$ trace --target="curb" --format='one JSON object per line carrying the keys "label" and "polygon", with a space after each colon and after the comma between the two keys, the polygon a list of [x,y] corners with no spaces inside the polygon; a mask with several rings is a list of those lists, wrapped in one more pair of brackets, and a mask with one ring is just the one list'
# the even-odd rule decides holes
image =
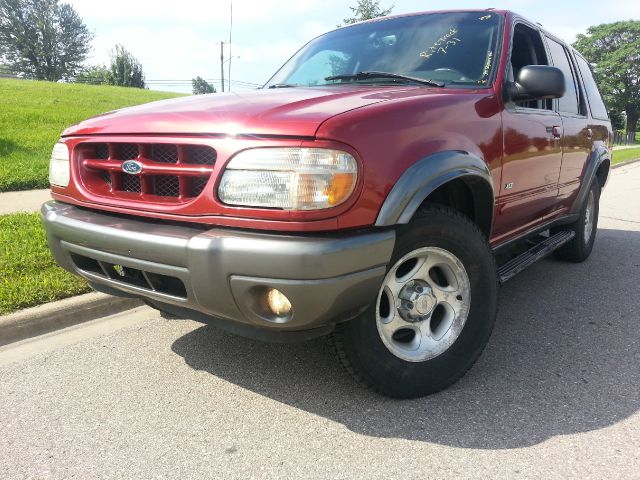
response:
{"label": "curb", "polygon": [[614,169],[629,165],[638,162],[640,162],[640,158],[636,159],[628,160],[627,161],[617,164],[611,167],[611,169]]}
{"label": "curb", "polygon": [[26,339],[78,324],[138,307],[144,304],[140,300],[131,298],[121,298],[97,292],[93,292],[53,302],[23,310],[0,317],[0,346]]}

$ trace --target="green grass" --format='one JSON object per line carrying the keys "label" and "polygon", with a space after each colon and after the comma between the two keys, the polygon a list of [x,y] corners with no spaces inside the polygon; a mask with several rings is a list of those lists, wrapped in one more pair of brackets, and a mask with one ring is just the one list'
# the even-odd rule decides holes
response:
{"label": "green grass", "polygon": [[621,163],[629,160],[640,159],[640,147],[634,148],[619,150],[615,150],[613,153],[612,163],[613,165]]}
{"label": "green grass", "polygon": [[28,307],[91,291],[86,283],[81,279],[63,270],[55,264],[47,244],[39,213],[18,213],[0,216],[0,315]]}
{"label": "green grass", "polygon": [[152,91],[134,88],[73,84],[61,84],[49,82],[8,79],[0,79],[0,191],[13,191],[48,187],[48,163],[52,147],[65,128],[87,118],[115,109],[178,96],[174,93]]}

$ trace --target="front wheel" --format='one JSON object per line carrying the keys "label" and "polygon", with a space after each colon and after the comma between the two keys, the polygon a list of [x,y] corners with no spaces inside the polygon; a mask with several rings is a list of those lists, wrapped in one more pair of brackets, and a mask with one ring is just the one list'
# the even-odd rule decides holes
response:
{"label": "front wheel", "polygon": [[334,334],[334,344],[341,361],[356,379],[385,395],[400,398],[411,398],[436,392],[455,382],[467,372],[479,356],[488,341],[496,315],[498,290],[494,260],[485,237],[475,224],[454,210],[444,207],[429,207],[419,217],[399,230],[394,253],[376,300],[362,316],[342,326]]}

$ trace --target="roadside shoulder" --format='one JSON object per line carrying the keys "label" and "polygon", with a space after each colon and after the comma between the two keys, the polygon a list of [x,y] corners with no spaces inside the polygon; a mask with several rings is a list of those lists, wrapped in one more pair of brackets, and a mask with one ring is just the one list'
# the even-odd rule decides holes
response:
{"label": "roadside shoulder", "polygon": [[143,304],[137,299],[115,297],[97,292],[90,293],[26,309],[0,317],[0,346],[42,334],[134,308]]}

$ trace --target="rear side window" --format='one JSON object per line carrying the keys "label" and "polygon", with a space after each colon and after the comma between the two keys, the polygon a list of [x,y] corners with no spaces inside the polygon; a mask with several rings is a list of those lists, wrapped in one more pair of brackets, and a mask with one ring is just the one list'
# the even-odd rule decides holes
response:
{"label": "rear side window", "polygon": [[566,89],[565,95],[559,99],[559,111],[572,114],[578,114],[580,113],[578,92],[574,75],[566,49],[559,43],[547,37],[549,48],[554,66],[562,71],[565,77]]}
{"label": "rear side window", "polygon": [[608,114],[603,100],[593,76],[591,69],[587,62],[580,55],[575,55],[579,69],[581,74],[593,117],[605,120],[608,120]]}

